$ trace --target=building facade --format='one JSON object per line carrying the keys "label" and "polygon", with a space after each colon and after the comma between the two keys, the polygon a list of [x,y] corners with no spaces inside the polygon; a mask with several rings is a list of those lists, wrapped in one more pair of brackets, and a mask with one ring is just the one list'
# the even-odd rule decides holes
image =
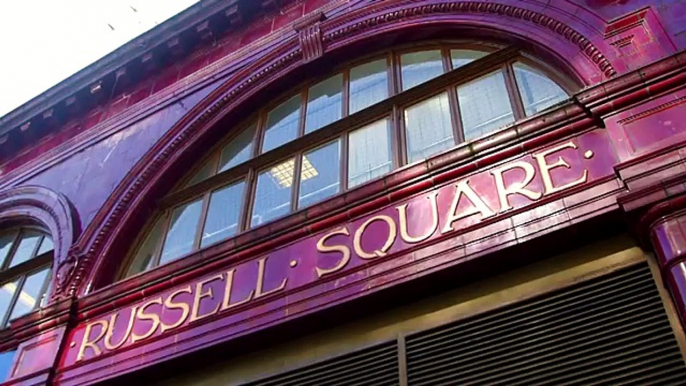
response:
{"label": "building facade", "polygon": [[472,1],[418,0],[204,0],[129,43],[0,119],[0,364],[4,385],[84,385],[89,384],[216,385],[683,384],[686,379],[686,88],[686,1],[526,0]]}

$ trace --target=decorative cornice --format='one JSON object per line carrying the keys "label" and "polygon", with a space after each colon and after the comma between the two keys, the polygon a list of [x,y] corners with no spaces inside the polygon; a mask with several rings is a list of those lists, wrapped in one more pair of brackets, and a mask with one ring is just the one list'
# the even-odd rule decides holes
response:
{"label": "decorative cornice", "polygon": [[[78,243],[79,250],[84,251],[67,292],[73,294],[82,291],[87,277],[92,278],[101,263],[95,264],[114,247],[114,240],[125,228],[128,221],[135,217],[136,210],[149,196],[160,176],[218,121],[241,103],[302,65],[313,56],[301,47],[303,40],[301,36],[285,40],[278,46],[232,77],[192,110],[151,149],[128,174],[99,212]],[[323,42],[346,44],[356,35],[383,28],[385,24],[405,18],[411,18],[413,22],[405,26],[408,30],[417,27],[422,19],[431,20],[436,14],[473,13],[485,13],[497,16],[511,17],[549,28],[558,35],[577,45],[610,77],[616,73],[598,49],[579,33],[567,26],[547,16],[517,7],[488,3],[464,2],[456,1],[418,5],[416,1],[389,2],[392,6],[385,10],[386,3],[382,2],[363,8],[363,12],[352,11],[318,23]],[[328,44],[321,48],[325,51],[329,50]]]}
{"label": "decorative cornice", "polygon": [[323,56],[324,51],[321,28],[321,22],[326,19],[323,12],[320,11],[304,17],[294,24],[294,28],[298,33],[300,48],[303,53],[303,58],[305,62],[309,62]]}
{"label": "decorative cornice", "polygon": [[[465,14],[488,14],[513,18],[545,28],[569,41],[579,47],[585,55],[593,61],[604,75],[608,78],[618,74],[611,63],[591,41],[573,28],[551,17],[538,12],[519,7],[491,2],[461,1],[445,1],[440,3],[423,1],[424,4],[402,8],[395,4],[388,4],[389,12],[378,14],[351,24],[338,23],[327,26],[323,39],[325,43],[333,42],[341,39],[353,33],[359,33],[371,28],[377,28],[381,25],[394,23],[400,20],[407,20],[413,18],[424,18],[428,15],[452,14],[456,13]],[[405,1],[405,5],[416,4],[416,1]]]}
{"label": "decorative cornice", "polygon": [[0,220],[26,220],[39,223],[49,230],[54,242],[54,270],[56,274],[54,279],[53,298],[63,297],[65,284],[71,281],[75,269],[79,264],[76,254],[72,249],[73,243],[80,234],[80,225],[68,200],[65,196],[40,186],[22,186],[0,192]]}

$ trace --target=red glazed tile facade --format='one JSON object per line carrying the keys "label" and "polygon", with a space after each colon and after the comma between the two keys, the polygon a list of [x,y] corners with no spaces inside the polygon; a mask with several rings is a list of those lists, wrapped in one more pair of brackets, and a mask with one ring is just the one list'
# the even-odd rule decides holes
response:
{"label": "red glazed tile facade", "polygon": [[[0,119],[0,224],[21,221],[43,224],[55,241],[54,277],[49,305],[16,321],[0,333],[0,349],[17,350],[7,385],[82,385],[111,380],[268,331],[313,315],[329,315],[333,310],[381,292],[389,293],[456,268],[480,273],[507,251],[549,241],[552,234],[587,231],[598,224],[622,224],[646,252],[655,254],[663,283],[671,297],[683,326],[686,321],[686,1],[594,1],[302,0],[205,0],[142,37],[150,43],[145,51],[132,43]],[[581,87],[566,102],[489,135],[392,172],[382,178],[129,279],[116,281],[115,274],[160,200],[193,167],[206,148],[227,134],[227,122],[242,121],[274,96],[306,81],[302,74],[318,73],[333,62],[349,62],[403,40],[423,36],[446,40],[454,37],[498,40],[560,68]],[[505,204],[494,184],[494,170],[522,168],[522,162],[537,170],[526,186],[537,198],[512,193]],[[351,252],[349,260],[322,260],[316,243],[328,237]],[[127,332],[125,322],[143,309],[159,318],[143,320]],[[198,307],[184,315],[164,303],[176,300]],[[404,204],[409,236],[396,232]],[[503,172],[504,185],[511,186],[522,176]],[[432,223],[431,202],[435,201],[438,218]],[[456,216],[472,207],[478,216]],[[568,165],[551,167],[558,157]],[[478,202],[468,193],[473,190],[483,202]]]}

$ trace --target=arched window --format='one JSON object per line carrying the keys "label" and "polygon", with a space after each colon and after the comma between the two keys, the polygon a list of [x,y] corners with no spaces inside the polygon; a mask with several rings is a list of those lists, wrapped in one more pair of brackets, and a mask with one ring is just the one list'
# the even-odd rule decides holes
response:
{"label": "arched window", "polygon": [[439,45],[390,52],[347,66],[328,77],[305,85],[258,111],[255,118],[229,130],[232,134],[207,156],[175,192],[163,200],[162,212],[134,248],[128,269],[121,276],[129,276],[176,259],[198,249],[231,237],[244,230],[256,227],[385,175],[398,167],[417,162],[452,148],[458,144],[486,135],[518,120],[537,113],[569,98],[567,91],[531,60],[521,56],[498,61],[497,47]]}
{"label": "arched window", "polygon": [[53,257],[53,240],[41,230],[36,228],[23,227],[5,230],[0,233],[0,284],[0,305],[1,327],[6,327],[10,321],[26,314],[38,308],[46,303],[49,290]]}

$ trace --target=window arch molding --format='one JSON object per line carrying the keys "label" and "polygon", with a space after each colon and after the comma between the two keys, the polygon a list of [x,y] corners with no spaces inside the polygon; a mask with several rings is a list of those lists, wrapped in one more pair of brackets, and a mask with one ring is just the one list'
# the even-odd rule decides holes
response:
{"label": "window arch molding", "polygon": [[[311,41],[312,36],[320,36],[324,59],[359,52],[355,48],[369,41],[370,35],[381,41],[389,34],[410,33],[431,26],[458,31],[483,29],[512,43],[521,43],[527,47],[534,47],[534,52],[548,52],[564,62],[565,68],[584,84],[590,84],[613,75],[616,70],[591,41],[575,29],[549,16],[508,5],[506,10],[489,6],[480,7],[468,2],[449,2],[431,5],[427,1],[413,2],[405,1],[386,8],[382,2],[364,9],[370,12],[353,12],[317,23],[321,35],[309,33],[305,34],[294,32],[279,43],[260,50],[256,57],[250,57],[244,68],[232,75],[178,121],[126,176],[108,202],[103,206],[77,246],[83,252],[81,269],[70,286],[80,293],[85,293],[87,288],[99,288],[113,281],[112,272],[116,272],[127,251],[115,246],[130,243],[153,213],[155,202],[181,178],[179,171],[192,164],[206,146],[227,134],[218,127],[220,122],[235,118],[239,121],[249,115],[245,110],[277,85],[287,83],[294,73],[303,72],[312,66],[312,58],[305,58],[301,47],[320,43]],[[412,19],[392,26],[378,21],[394,18],[404,14]],[[537,40],[542,31],[548,31],[553,44],[541,45]],[[471,9],[461,9],[463,3]],[[433,20],[440,13],[440,21]]]}
{"label": "window arch molding", "polygon": [[22,186],[0,191],[0,227],[4,228],[19,225],[29,225],[41,227],[50,233],[54,243],[54,259],[52,265],[55,273],[53,277],[52,298],[65,296],[65,285],[71,278],[77,265],[74,255],[69,253],[80,232],[80,225],[70,203],[66,197],[49,189],[38,186]]}

